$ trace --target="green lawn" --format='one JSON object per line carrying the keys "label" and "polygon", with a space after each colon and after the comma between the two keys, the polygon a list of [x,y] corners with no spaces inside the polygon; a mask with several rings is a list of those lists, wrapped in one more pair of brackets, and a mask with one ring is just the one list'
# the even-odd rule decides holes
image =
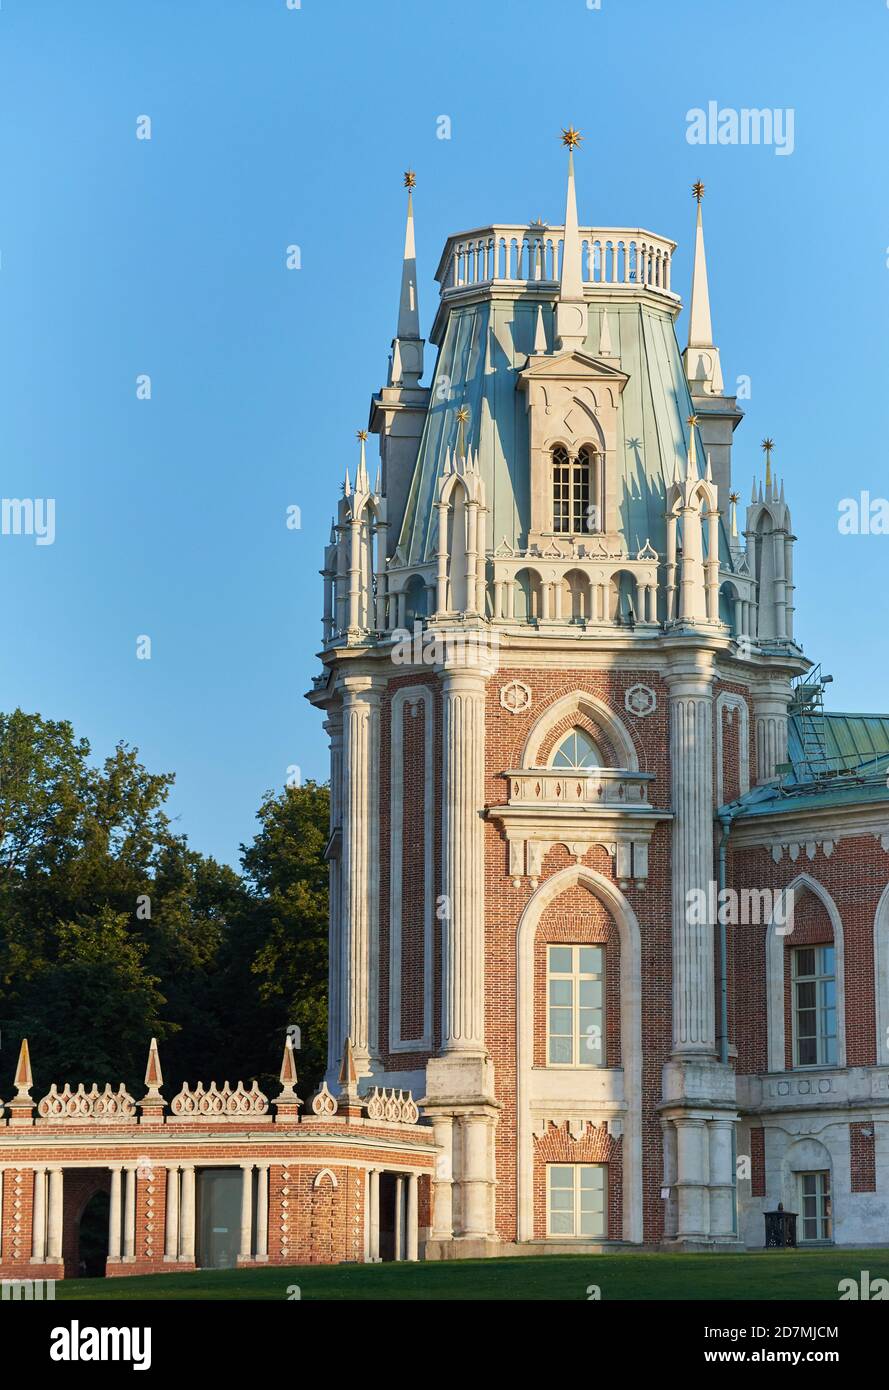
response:
{"label": "green lawn", "polygon": [[63,1281],[56,1285],[56,1299],[126,1300],[237,1299],[284,1300],[295,1295],[291,1286],[298,1286],[302,1300],[586,1300],[588,1285],[598,1285],[606,1300],[837,1300],[839,1280],[869,1271],[871,1278],[889,1278],[889,1250],[820,1250],[801,1252],[766,1252],[721,1256],[648,1253],[612,1253],[605,1256],[558,1256],[420,1263],[415,1265],[298,1266],[240,1271],[203,1271],[187,1274]]}

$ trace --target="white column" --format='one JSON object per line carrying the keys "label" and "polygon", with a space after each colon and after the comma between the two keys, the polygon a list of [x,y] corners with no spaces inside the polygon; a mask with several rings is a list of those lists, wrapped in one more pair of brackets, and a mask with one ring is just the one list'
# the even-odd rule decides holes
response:
{"label": "white column", "polygon": [[673,1054],[715,1055],[714,931],[710,924],[698,920],[704,913],[688,911],[692,891],[703,892],[708,903],[713,870],[712,666],[708,655],[690,656],[683,671],[666,676],[670,691],[670,749],[674,816],[672,856],[673,988]]}
{"label": "white column", "polygon": [[448,556],[447,552],[449,507],[447,502],[439,502],[435,504],[438,514],[438,525],[439,529],[437,555],[436,608],[436,613],[441,614],[447,611],[448,604],[447,583],[447,568]]}
{"label": "white column", "polygon": [[757,782],[766,782],[775,778],[777,764],[787,761],[787,711],[790,691],[787,683],[775,682],[763,687],[753,695]]}
{"label": "white column", "polygon": [[406,1241],[406,1259],[414,1263],[418,1258],[418,1176],[412,1173],[408,1176],[407,1183]]}
{"label": "white column", "polygon": [[195,1165],[184,1165],[182,1169],[180,1220],[180,1262],[193,1263],[195,1258]]}
{"label": "white column", "polygon": [[135,1228],[136,1206],[136,1169],[132,1166],[125,1166],[124,1220],[123,1245],[123,1261],[132,1262],[135,1258]]}
{"label": "white column", "polygon": [[[342,994],[345,965],[343,954],[342,863],[339,857],[330,859],[328,868],[329,886],[329,958],[328,981],[329,1014],[328,1025],[327,1076],[328,1085],[332,1086],[336,1080],[343,1042],[347,1031],[343,1023],[343,1003]],[[329,737],[330,751],[330,832],[342,825],[343,779],[343,739],[341,710],[331,710],[323,726]]]}
{"label": "white column", "polygon": [[179,1170],[177,1165],[172,1165],[167,1168],[165,1221],[165,1239],[164,1260],[169,1263],[178,1260],[179,1238]]}
{"label": "white column", "polygon": [[52,1167],[49,1171],[49,1186],[48,1245],[47,1256],[48,1262],[59,1263],[62,1259],[63,1206],[63,1171],[61,1167]]}
{"label": "white column", "polygon": [[453,1235],[453,1131],[454,1123],[452,1115],[432,1113],[433,1138],[441,1151],[437,1154],[435,1172],[432,1187],[432,1226],[430,1238],[434,1240],[451,1240]]}
{"label": "white column", "polygon": [[32,1238],[31,1261],[35,1263],[45,1263],[46,1239],[46,1169],[40,1166],[34,1170],[33,1200],[32,1211]]}
{"label": "white column", "polygon": [[349,580],[347,630],[351,633],[357,633],[359,629],[360,611],[361,538],[361,523],[354,519],[349,525],[349,563],[348,572]]}
{"label": "white column", "polygon": [[257,1262],[268,1262],[268,1207],[269,1185],[269,1165],[260,1163],[257,1167],[257,1200],[256,1223],[256,1254],[255,1258]]}
{"label": "white column", "polygon": [[710,1237],[734,1237],[734,1185],[732,1136],[734,1127],[733,1119],[711,1120],[709,1127]]}
{"label": "white column", "polygon": [[[344,969],[342,1023],[352,1040],[358,1075],[369,1074],[371,1054],[375,1051],[378,1005],[376,985],[379,894],[379,694],[369,677],[346,677],[343,683],[343,768],[342,905]],[[340,1051],[345,1038],[335,1040]]]}
{"label": "white column", "polygon": [[247,1163],[241,1163],[242,1180],[239,1261],[250,1261],[252,1257],[252,1237],[253,1203],[252,1184],[253,1164]]}
{"label": "white column", "polygon": [[404,1178],[399,1174],[396,1178],[394,1224],[394,1261],[401,1261],[404,1257]]}
{"label": "white column", "polygon": [[375,577],[376,583],[376,626],[378,631],[385,631],[387,627],[387,618],[386,614],[387,604],[387,578],[386,561],[387,539],[387,525],[383,522],[378,522],[375,527],[375,536],[377,551],[377,565]]}
{"label": "white column", "polygon": [[461,1174],[462,1209],[462,1235],[467,1238],[486,1238],[492,1233],[494,1221],[492,1208],[493,1184],[491,1179],[489,1144],[491,1129],[490,1119],[483,1115],[467,1115],[461,1118],[463,1159]]}
{"label": "white column", "polygon": [[709,1168],[707,1149],[707,1124],[705,1118],[691,1117],[677,1117],[675,1121],[677,1137],[677,1236],[681,1239],[709,1237],[709,1192],[708,1188]]}
{"label": "white column", "polygon": [[373,1169],[369,1171],[369,1202],[370,1206],[369,1227],[369,1256],[370,1262],[378,1262],[380,1258],[380,1213],[379,1196],[380,1174],[379,1170]]}
{"label": "white column", "polygon": [[470,613],[476,611],[477,605],[477,540],[478,518],[478,503],[471,499],[466,503],[467,519],[467,539],[465,561],[466,608]]}
{"label": "white column", "polygon": [[443,672],[443,777],[442,890],[449,915],[442,919],[443,956],[442,1017],[443,1051],[484,1055],[484,830],[481,813],[484,803],[485,737],[485,677],[480,671],[454,668]]}
{"label": "white column", "polygon": [[120,1260],[121,1248],[121,1166],[117,1165],[111,1168],[110,1204],[109,1215],[109,1239],[108,1262],[116,1262]]}

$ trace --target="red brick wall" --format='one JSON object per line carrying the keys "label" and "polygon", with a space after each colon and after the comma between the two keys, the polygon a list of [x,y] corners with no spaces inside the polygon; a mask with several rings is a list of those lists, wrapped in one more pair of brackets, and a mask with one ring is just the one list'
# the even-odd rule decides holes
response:
{"label": "red brick wall", "polygon": [[545,1239],[547,1234],[547,1164],[607,1164],[606,1194],[607,1210],[607,1240],[618,1240],[622,1239],[622,1180],[621,1157],[622,1141],[613,1139],[604,1125],[598,1127],[588,1124],[583,1135],[576,1140],[570,1135],[567,1122],[560,1126],[550,1125],[544,1135],[535,1139],[534,1158],[534,1233],[536,1239]]}
{"label": "red brick wall", "polygon": [[[577,885],[558,897],[542,914],[536,935],[534,957],[534,1066],[547,1066],[547,945],[552,944],[601,944],[605,946],[605,1022],[604,1031],[605,1065],[618,1068],[621,1062],[620,977],[620,940],[617,926],[598,898],[582,885]],[[608,860],[607,852],[599,848],[586,859]],[[562,845],[559,849],[568,858]]]}
{"label": "red brick wall", "polygon": [[875,1135],[873,1122],[850,1123],[851,1181],[851,1189],[853,1193],[876,1192],[876,1170]]}

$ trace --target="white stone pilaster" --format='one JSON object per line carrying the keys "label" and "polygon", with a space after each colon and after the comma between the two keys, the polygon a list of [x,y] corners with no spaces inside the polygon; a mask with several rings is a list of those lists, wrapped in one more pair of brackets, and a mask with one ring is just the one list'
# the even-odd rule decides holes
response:
{"label": "white stone pilaster", "polygon": [[60,1263],[62,1259],[63,1213],[63,1171],[61,1167],[51,1167],[49,1173],[47,1261],[51,1263]]}
{"label": "white stone pilaster", "polygon": [[44,1263],[46,1251],[46,1171],[45,1167],[34,1168],[32,1210],[32,1236],[31,1263]]}
{"label": "white stone pilaster", "polygon": [[403,1176],[399,1174],[396,1178],[394,1212],[394,1261],[400,1261],[404,1260],[404,1191],[405,1185]]}
{"label": "white stone pilaster", "polygon": [[673,969],[673,1054],[715,1055],[714,934],[712,925],[698,920],[702,913],[689,913],[689,894],[699,890],[709,902],[708,890],[713,877],[713,766],[712,661],[708,654],[691,654],[676,671],[666,677],[670,690],[670,746],[673,812],[672,881]]}
{"label": "white stone pilaster", "polygon": [[110,1203],[109,1219],[108,1261],[119,1262],[121,1255],[121,1177],[122,1171],[121,1164],[111,1167]]}
{"label": "white stone pilaster", "polygon": [[484,804],[485,735],[485,675],[475,669],[454,668],[443,671],[443,780],[442,891],[448,913],[442,922],[443,951],[442,1026],[443,1049],[447,1052],[460,1052],[484,1056],[484,912],[485,908],[484,829],[481,814]]}
{"label": "white stone pilaster", "polygon": [[125,1174],[123,1249],[123,1262],[133,1262],[135,1258],[136,1183],[137,1179],[137,1174],[134,1166],[126,1166],[124,1170]]}
{"label": "white stone pilaster", "polygon": [[369,1173],[369,1184],[368,1188],[369,1204],[369,1262],[380,1262],[380,1202],[379,1198],[380,1176],[379,1170],[373,1168]]}
{"label": "white stone pilaster", "polygon": [[405,1257],[407,1261],[414,1262],[418,1260],[418,1176],[412,1172],[407,1179],[406,1230],[406,1246]]}
{"label": "white stone pilaster", "polygon": [[252,1258],[253,1234],[253,1163],[241,1163],[241,1169],[242,1177],[239,1262],[250,1262]]}
{"label": "white stone pilaster", "polygon": [[269,1164],[259,1164],[257,1168],[256,1238],[256,1251],[255,1260],[259,1263],[264,1263],[268,1261],[268,1209],[269,1187]]}
{"label": "white stone pilaster", "polygon": [[184,1165],[182,1169],[180,1219],[180,1248],[179,1261],[185,1263],[193,1263],[195,1258],[195,1183],[196,1177],[194,1165]]}
{"label": "white stone pilaster", "polygon": [[343,682],[343,773],[342,902],[343,958],[341,1022],[345,1035],[334,1042],[341,1051],[345,1036],[351,1037],[358,1076],[371,1072],[371,1057],[377,1047],[377,1022],[378,1018],[377,977],[379,898],[379,716],[380,694],[369,676],[347,676]]}
{"label": "white stone pilaster", "polygon": [[777,775],[777,764],[787,761],[787,712],[790,692],[786,682],[774,682],[755,691],[753,696],[756,752],[756,779],[758,783],[771,782]]}

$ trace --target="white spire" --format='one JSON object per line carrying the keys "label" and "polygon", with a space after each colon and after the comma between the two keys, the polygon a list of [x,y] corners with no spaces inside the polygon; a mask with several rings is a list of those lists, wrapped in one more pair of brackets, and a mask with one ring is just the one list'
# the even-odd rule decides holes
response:
{"label": "white spire", "polygon": [[366,444],[367,432],[363,430],[358,430],[357,435],[360,445],[360,451],[359,464],[356,476],[356,494],[366,493],[369,489],[369,483],[366,462]]}
{"label": "white spire", "polygon": [[723,395],[724,387],[719,352],[713,340],[701,203],[705,186],[698,181],[692,188],[697,201],[697,209],[693,271],[689,319],[688,345],[683,355],[687,378],[695,395]]}
{"label": "white spire", "polygon": [[562,131],[562,142],[569,150],[568,178],[562,262],[559,297],[556,312],[556,336],[559,349],[563,351],[582,348],[586,342],[588,318],[582,279],[582,250],[579,232],[574,171],[573,152],[583,137],[572,127]]}
{"label": "white spire", "polygon": [[390,370],[390,386],[417,386],[423,373],[423,353],[424,343],[420,336],[415,239],[412,193],[415,183],[415,174],[409,169],[403,179],[408,191],[408,201],[397,332],[392,344],[392,356]]}
{"label": "white spire", "polygon": [[533,349],[535,356],[547,353],[547,345],[543,319],[542,305],[538,305],[538,309]]}

